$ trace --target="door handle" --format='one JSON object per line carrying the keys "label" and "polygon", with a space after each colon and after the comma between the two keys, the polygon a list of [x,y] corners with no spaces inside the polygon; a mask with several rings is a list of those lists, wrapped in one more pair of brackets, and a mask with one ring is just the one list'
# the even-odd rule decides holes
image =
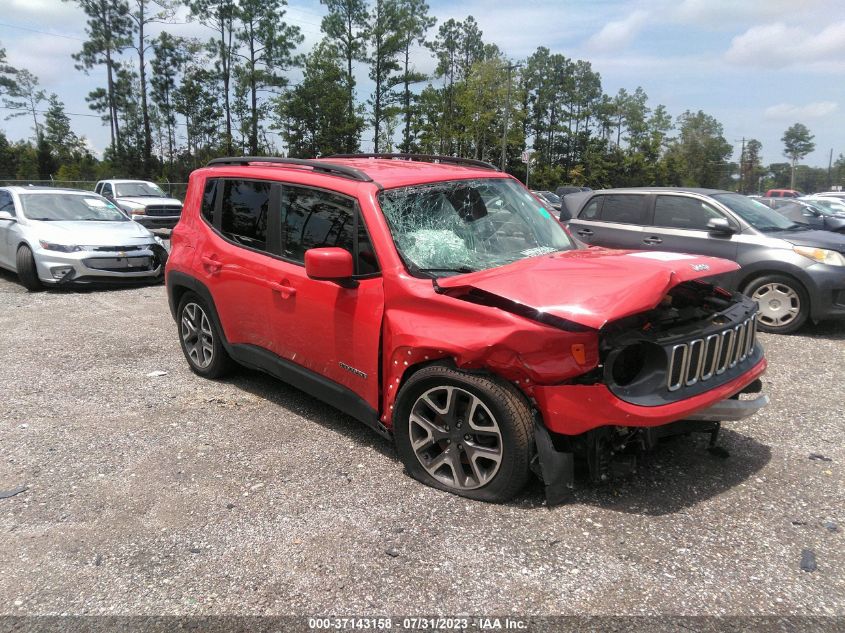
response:
{"label": "door handle", "polygon": [[283,299],[287,299],[291,297],[296,295],[297,289],[291,286],[290,287],[288,280],[284,280],[280,283],[274,282],[269,282],[268,285],[271,290],[280,294]]}
{"label": "door handle", "polygon": [[203,264],[206,268],[210,275],[214,275],[220,272],[221,268],[222,270],[223,263],[213,257],[209,256],[202,256],[201,260]]}
{"label": "door handle", "polygon": [[650,245],[660,244],[664,241],[662,239],[656,236],[651,237],[643,239],[643,243]]}
{"label": "door handle", "polygon": [[592,230],[588,229],[580,229],[576,231],[578,235],[585,237],[588,237],[593,235],[594,234]]}

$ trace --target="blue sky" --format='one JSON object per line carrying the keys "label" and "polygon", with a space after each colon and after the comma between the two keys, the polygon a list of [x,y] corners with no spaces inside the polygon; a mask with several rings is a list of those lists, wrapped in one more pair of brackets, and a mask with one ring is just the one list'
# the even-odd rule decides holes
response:
{"label": "blue sky", "polygon": [[[513,59],[525,58],[541,45],[575,59],[587,59],[602,76],[604,90],[612,95],[620,88],[644,87],[651,106],[662,102],[674,117],[687,109],[702,110],[718,118],[738,157],[741,137],[761,140],[764,162],[783,161],[781,135],[792,123],[803,122],[815,136],[816,150],[803,162],[826,167],[831,148],[835,157],[845,152],[845,17],[840,0],[535,0],[529,3],[505,3],[480,0],[429,0],[437,21],[474,15],[483,31],[485,41],[495,42]],[[102,83],[95,69],[89,78],[74,69],[70,55],[79,49],[84,38],[84,17],[74,4],[57,0],[3,0],[4,9],[0,15],[0,41],[13,65],[30,69],[48,91],[57,93],[71,113],[90,114],[84,95]],[[301,28],[305,36],[304,51],[320,40],[319,24],[325,8],[316,1],[291,0],[287,18]],[[94,116],[73,116],[75,127],[98,152],[108,143],[108,131]],[[31,122],[21,118],[0,122],[11,138],[31,136]],[[166,26],[173,33],[205,37],[210,34],[196,22]],[[427,52],[417,51],[417,67],[427,72],[435,66]],[[364,96],[371,87],[363,68],[359,73],[359,96]]]}

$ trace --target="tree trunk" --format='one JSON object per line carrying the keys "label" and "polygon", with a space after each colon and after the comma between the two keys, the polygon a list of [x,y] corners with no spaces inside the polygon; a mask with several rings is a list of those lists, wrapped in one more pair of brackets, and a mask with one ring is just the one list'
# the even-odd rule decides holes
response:
{"label": "tree trunk", "polygon": [[250,153],[253,155],[258,155],[258,123],[257,100],[257,87],[255,73],[255,68],[256,64],[255,57],[255,37],[252,25],[250,23],[250,41],[249,45],[250,51],[250,80],[251,102],[250,142]]}
{"label": "tree trunk", "polygon": [[150,177],[152,142],[150,121],[148,109],[146,79],[144,37],[145,15],[144,9],[147,0],[139,0],[138,4],[139,8],[139,67],[141,98],[142,116],[144,131],[144,149],[142,162],[143,166],[143,175],[146,179]]}
{"label": "tree trunk", "polygon": [[403,97],[404,117],[403,150],[405,152],[410,152],[410,123],[411,119],[409,77],[408,71],[409,65],[409,51],[411,43],[409,40],[405,46],[404,71],[404,90]]}
{"label": "tree trunk", "polygon": [[[225,142],[227,154],[231,155],[233,153],[232,136],[231,113],[229,89],[230,81],[230,60],[229,55],[230,47],[227,48],[225,19],[221,12],[219,16],[220,26],[220,48],[221,67],[224,90],[224,106],[226,129],[226,135]],[[229,35],[229,47],[231,44],[231,39],[232,35],[230,30]]]}

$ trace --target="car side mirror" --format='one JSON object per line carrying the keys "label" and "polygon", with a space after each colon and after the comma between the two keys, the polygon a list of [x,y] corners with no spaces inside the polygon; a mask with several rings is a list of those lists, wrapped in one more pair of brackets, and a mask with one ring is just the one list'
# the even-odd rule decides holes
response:
{"label": "car side mirror", "polygon": [[16,217],[11,215],[12,214],[7,211],[0,211],[0,220],[4,220],[12,222],[16,222]]}
{"label": "car side mirror", "polygon": [[560,222],[567,222],[572,219],[572,215],[568,209],[567,209],[565,204],[562,204],[560,209],[559,218]]}
{"label": "car side mirror", "polygon": [[357,288],[358,282],[352,278],[354,273],[354,267],[352,255],[344,249],[336,247],[311,248],[305,252],[305,268],[307,276],[312,279],[333,282],[346,288]]}
{"label": "car side mirror", "polygon": [[735,227],[725,218],[710,218],[707,224],[707,227],[710,232],[714,234],[725,235],[731,235],[737,232]]}

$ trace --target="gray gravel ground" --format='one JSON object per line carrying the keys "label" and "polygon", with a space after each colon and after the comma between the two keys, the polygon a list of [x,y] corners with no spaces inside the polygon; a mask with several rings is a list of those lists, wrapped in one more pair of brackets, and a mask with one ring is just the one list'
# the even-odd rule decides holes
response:
{"label": "gray gravel ground", "polygon": [[[789,337],[763,336],[771,365],[764,384],[774,403],[759,416],[728,426],[721,440],[732,456],[725,460],[707,454],[705,437],[679,438],[646,459],[634,479],[604,487],[579,487],[572,504],[548,509],[537,484],[509,506],[476,503],[427,488],[405,476],[390,444],[345,415],[271,378],[246,370],[223,382],[204,381],[190,372],[181,354],[162,286],[104,291],[27,293],[9,273],[0,273],[0,421],[0,491],[28,485],[26,492],[0,501],[0,613],[11,614],[581,614],[785,614],[845,615],[845,379],[845,324],[823,324]],[[817,571],[801,571],[802,550],[815,552]]]}

